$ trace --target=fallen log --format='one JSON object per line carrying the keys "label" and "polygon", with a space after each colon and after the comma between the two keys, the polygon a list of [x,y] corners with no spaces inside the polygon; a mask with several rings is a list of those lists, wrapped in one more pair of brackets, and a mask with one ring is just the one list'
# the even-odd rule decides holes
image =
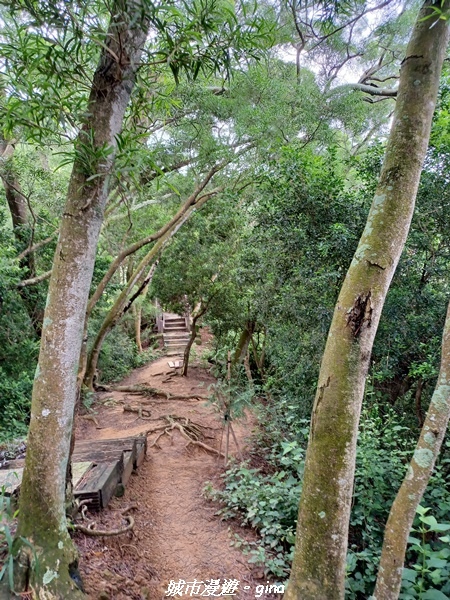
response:
{"label": "fallen log", "polygon": [[173,394],[164,390],[140,384],[136,385],[130,386],[113,386],[103,385],[98,387],[96,391],[117,392],[123,392],[133,394],[148,396],[164,396],[168,400],[183,400],[202,399],[206,400],[210,397],[199,394]]}

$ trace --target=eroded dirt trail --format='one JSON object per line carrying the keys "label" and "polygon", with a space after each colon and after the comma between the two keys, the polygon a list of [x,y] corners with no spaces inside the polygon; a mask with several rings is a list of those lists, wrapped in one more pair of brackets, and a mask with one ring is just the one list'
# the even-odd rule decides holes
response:
{"label": "eroded dirt trail", "polygon": [[[229,526],[216,516],[217,507],[203,498],[202,493],[206,480],[217,480],[223,469],[223,459],[218,463],[218,457],[188,443],[178,430],[174,430],[159,439],[156,446],[150,447],[160,432],[148,434],[149,449],[147,459],[130,481],[123,498],[114,498],[108,510],[94,516],[98,528],[119,528],[123,523],[121,512],[129,506],[135,519],[134,532],[110,538],[94,538],[76,535],[82,556],[80,568],[90,599],[120,600],[160,600],[165,597],[202,598],[207,596],[204,585],[185,587],[184,595],[165,596],[170,581],[203,582],[220,579],[220,586],[215,593],[215,597],[247,599],[255,598],[256,586],[266,583],[261,577],[261,569],[253,570],[239,550],[230,546]],[[160,421],[143,420],[137,414],[123,411],[124,402],[135,406],[144,401],[153,419],[166,415],[185,417],[205,427],[205,443],[218,449],[220,444],[221,424],[212,407],[203,400],[179,400],[149,399],[116,392],[101,394],[95,409],[100,430],[92,421],[80,418],[78,425],[78,438],[92,439],[121,437],[144,433],[161,425]],[[121,384],[128,385],[142,383],[174,393],[207,395],[207,388],[214,380],[205,370],[198,367],[191,369],[188,378],[172,377],[167,382],[168,358],[162,358],[151,364],[137,370]],[[236,435],[242,445],[253,424],[246,420],[235,424]],[[236,594],[228,596],[222,586],[226,580],[239,580]],[[252,532],[239,532],[248,539]],[[236,450],[231,443],[232,455]],[[263,593],[262,598],[272,597]]]}

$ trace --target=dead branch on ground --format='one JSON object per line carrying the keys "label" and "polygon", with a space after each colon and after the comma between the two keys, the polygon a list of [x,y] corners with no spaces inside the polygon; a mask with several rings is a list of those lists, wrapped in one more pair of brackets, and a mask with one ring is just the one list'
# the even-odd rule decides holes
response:
{"label": "dead branch on ground", "polygon": [[167,400],[177,400],[179,399],[184,400],[201,399],[208,400],[207,396],[196,394],[184,395],[186,394],[173,394],[164,390],[148,386],[141,384],[131,386],[112,386],[102,385],[98,387],[98,391],[115,392],[124,392],[132,394],[136,394],[146,396],[165,396]]}

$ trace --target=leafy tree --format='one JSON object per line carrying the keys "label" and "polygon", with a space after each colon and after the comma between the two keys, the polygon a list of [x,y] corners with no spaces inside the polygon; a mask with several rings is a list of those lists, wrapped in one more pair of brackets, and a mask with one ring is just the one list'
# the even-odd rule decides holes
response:
{"label": "leafy tree", "polygon": [[[314,403],[298,521],[296,547],[290,580],[285,596],[286,600],[297,598],[343,598],[348,529],[353,483],[356,443],[360,410],[373,342],[385,297],[407,236],[414,208],[414,202],[431,128],[431,121],[437,96],[440,72],[448,41],[448,29],[445,21],[433,16],[426,3],[415,28],[403,63],[394,121],[379,182],[365,229],[338,298],[322,362],[317,393]],[[417,80],[421,81],[421,95],[417,94]],[[421,59],[427,62],[424,70],[419,64]],[[437,25],[430,30],[431,18]],[[428,76],[418,76],[426,69]],[[426,105],[421,102],[426,97]]]}

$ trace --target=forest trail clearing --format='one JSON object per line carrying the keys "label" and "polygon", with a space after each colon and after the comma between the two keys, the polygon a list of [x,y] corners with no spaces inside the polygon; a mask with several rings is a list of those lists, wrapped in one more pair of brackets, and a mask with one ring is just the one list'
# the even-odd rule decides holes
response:
{"label": "forest trail clearing", "polygon": [[[256,587],[266,584],[262,570],[249,565],[240,550],[230,546],[229,526],[216,516],[217,506],[203,498],[202,491],[206,481],[216,480],[223,471],[223,460],[201,448],[190,445],[186,447],[187,441],[176,429],[158,439],[157,445],[151,446],[161,431],[149,435],[147,459],[130,479],[123,498],[114,498],[107,509],[92,516],[99,529],[122,528],[121,511],[132,506],[135,523],[134,530],[120,536],[97,538],[75,535],[81,554],[80,570],[90,599],[95,600],[160,600],[164,598],[170,580],[178,581],[235,580],[240,582],[235,596],[219,595],[220,598],[254,599]],[[217,449],[220,443],[221,423],[213,408],[203,400],[169,400],[113,392],[101,393],[93,408],[101,430],[91,421],[79,417],[77,427],[77,439],[104,439],[137,435],[161,426],[161,422],[140,418],[138,414],[123,411],[124,404],[143,404],[151,413],[151,420],[166,415],[185,417],[207,428],[204,443]],[[120,384],[128,386],[142,384],[163,389],[173,394],[200,394],[206,397],[208,386],[215,381],[206,370],[198,366],[191,367],[188,377],[173,376],[167,382],[167,373],[171,371],[166,356],[135,371]],[[241,445],[253,425],[248,418],[233,425]],[[184,598],[200,598],[204,585],[191,595],[191,588]],[[239,529],[239,534],[251,541],[253,532]],[[230,442],[231,455],[236,453],[234,443]],[[262,598],[272,597],[262,594]]]}

